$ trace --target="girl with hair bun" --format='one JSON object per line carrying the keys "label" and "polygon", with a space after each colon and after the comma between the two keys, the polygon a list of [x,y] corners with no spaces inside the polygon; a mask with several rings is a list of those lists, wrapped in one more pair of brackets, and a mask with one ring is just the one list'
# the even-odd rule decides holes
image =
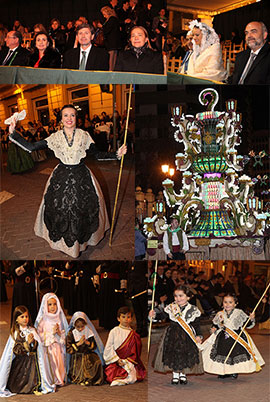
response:
{"label": "girl with hair bun", "polygon": [[[168,305],[164,309],[164,317],[168,316],[170,320],[170,325],[166,329],[160,341],[153,363],[155,371],[166,373],[171,371],[173,375],[171,382],[173,385],[182,384],[187,384],[186,374],[203,374],[203,368],[201,354],[199,348],[202,338],[200,327],[200,317],[201,313],[197,307],[189,303],[190,293],[188,287],[184,285],[178,285],[174,291],[174,302]],[[149,315],[153,317],[157,314],[152,309]]]}
{"label": "girl with hair bun", "polygon": [[[247,320],[250,318],[250,322],[247,328],[253,328],[255,325],[255,315],[253,312],[248,316],[243,310],[236,308],[237,302],[237,298],[235,294],[231,293],[226,293],[223,298],[223,310],[217,313],[213,320],[213,325],[211,329],[212,335],[204,342],[202,355],[203,357],[204,370],[209,373],[214,374],[218,374],[218,378],[222,378],[230,377],[237,380],[238,373],[250,373],[261,370],[260,366],[264,364],[263,359],[248,333],[244,330],[231,352],[231,349]],[[225,360],[230,352],[230,354],[225,365]]]}

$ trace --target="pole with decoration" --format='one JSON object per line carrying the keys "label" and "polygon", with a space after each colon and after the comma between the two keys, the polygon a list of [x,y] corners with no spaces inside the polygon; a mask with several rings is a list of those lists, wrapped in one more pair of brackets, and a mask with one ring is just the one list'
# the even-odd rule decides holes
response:
{"label": "pole with decoration", "polygon": [[[155,309],[154,308],[154,301],[155,297],[156,283],[157,274],[158,260],[156,260],[155,263],[155,270],[153,274],[153,288],[152,297],[151,310]],[[151,337],[152,323],[153,317],[150,317],[150,322],[148,336],[148,355],[150,350]]]}

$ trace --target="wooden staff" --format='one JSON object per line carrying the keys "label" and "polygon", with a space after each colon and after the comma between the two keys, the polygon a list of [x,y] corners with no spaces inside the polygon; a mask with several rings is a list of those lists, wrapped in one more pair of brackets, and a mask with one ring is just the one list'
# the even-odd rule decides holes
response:
{"label": "wooden staff", "polygon": [[131,296],[130,300],[131,299],[133,299],[143,294],[147,293],[147,290],[145,290],[135,295]]}
{"label": "wooden staff", "polygon": [[[114,225],[116,210],[117,203],[120,186],[122,171],[123,167],[124,155],[122,155],[121,159],[119,175],[118,180],[116,193],[114,205],[113,214],[112,223],[110,231],[109,245],[111,248],[112,242],[112,237],[113,233]],[[132,84],[130,84],[129,91],[128,105],[126,122],[124,138],[124,142],[123,145],[126,145],[126,141],[128,129],[129,119],[130,110],[131,100],[132,88]]]}
{"label": "wooden staff", "polygon": [[[153,290],[152,297],[151,310],[155,309],[154,308],[154,302],[156,286],[157,268],[158,264],[158,260],[156,260],[155,265],[154,277],[153,284]],[[151,339],[151,335],[152,323],[153,317],[150,317],[150,321],[148,337],[148,353],[149,355]]]}
{"label": "wooden staff", "polygon": [[[249,317],[242,329],[234,343],[229,352],[224,362],[225,365],[227,361],[240,337],[247,325],[250,319]],[[260,299],[253,310],[251,314],[255,313],[256,310],[258,306],[264,297],[270,286],[270,281],[266,288]]]}
{"label": "wooden staff", "polygon": [[35,288],[36,300],[37,312],[39,309],[39,301],[38,284],[38,278],[37,271],[36,260],[34,260],[34,268],[35,284]]}

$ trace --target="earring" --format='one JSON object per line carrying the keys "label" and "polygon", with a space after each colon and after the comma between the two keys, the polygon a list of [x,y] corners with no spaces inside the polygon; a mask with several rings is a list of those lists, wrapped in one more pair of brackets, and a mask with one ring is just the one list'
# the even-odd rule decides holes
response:
{"label": "earring", "polygon": [[63,122],[61,120],[60,125],[60,129],[63,129]]}

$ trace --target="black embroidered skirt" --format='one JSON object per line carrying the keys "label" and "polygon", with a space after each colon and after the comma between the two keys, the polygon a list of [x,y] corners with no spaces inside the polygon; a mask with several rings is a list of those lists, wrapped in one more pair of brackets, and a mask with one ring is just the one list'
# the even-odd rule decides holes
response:
{"label": "black embroidered skirt", "polygon": [[99,201],[94,187],[89,169],[83,164],[76,165],[74,166],[59,164],[54,171],[52,176],[44,198],[44,221],[49,233],[49,239],[55,242],[63,238],[68,247],[72,247],[76,240],[80,244],[87,242],[91,236],[97,229],[99,225]]}
{"label": "black embroidered skirt", "polygon": [[[231,348],[236,341],[231,337],[224,331],[221,331],[217,336],[214,344],[210,353],[210,359],[218,363],[224,363],[227,356]],[[227,359],[227,364],[232,365],[247,361],[251,359],[250,355],[243,346],[237,343],[232,351],[228,360]],[[247,342],[246,334],[242,333],[241,337]],[[234,331],[238,334],[240,333],[241,329]]]}
{"label": "black embroidered skirt", "polygon": [[156,371],[165,372],[170,371],[181,372],[187,374],[199,374],[203,373],[203,368],[201,354],[196,345],[187,333],[182,328],[178,323],[171,321],[163,336],[160,341],[154,360],[153,364]]}

